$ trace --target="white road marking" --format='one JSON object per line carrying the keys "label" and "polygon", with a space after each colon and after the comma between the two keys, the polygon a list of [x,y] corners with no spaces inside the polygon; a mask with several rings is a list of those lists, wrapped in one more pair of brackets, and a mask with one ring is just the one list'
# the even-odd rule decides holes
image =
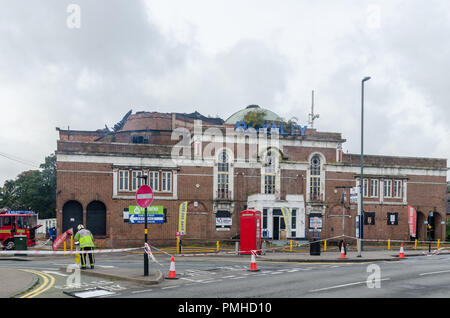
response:
{"label": "white road marking", "polygon": [[420,276],[428,275],[437,274],[446,273],[450,272],[450,270],[444,270],[446,271],[440,271],[432,272],[422,273],[418,275]]}
{"label": "white road marking", "polygon": [[177,285],[175,286],[171,286],[160,288],[163,289],[170,289],[180,287]]}
{"label": "white road marking", "polygon": [[42,272],[47,273],[61,276],[65,277],[69,276],[69,275],[54,271],[44,271]]}
{"label": "white road marking", "polygon": [[135,291],[131,292],[134,294],[147,292],[151,292],[152,290],[153,289],[149,289],[147,290],[143,290]]}
{"label": "white road marking", "polygon": [[[308,291],[311,292],[315,292],[327,290],[339,288],[355,285],[363,284],[367,283],[367,281],[363,281],[361,282],[357,282],[345,284],[328,287],[312,290]],[[381,281],[390,280],[390,278],[383,278],[385,279],[375,280],[377,281]]]}

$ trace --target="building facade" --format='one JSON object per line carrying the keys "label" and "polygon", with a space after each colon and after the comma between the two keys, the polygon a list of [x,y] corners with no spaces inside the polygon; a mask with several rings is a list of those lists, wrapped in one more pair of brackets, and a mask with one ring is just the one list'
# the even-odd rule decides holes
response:
{"label": "building facade", "polygon": [[[129,113],[111,130],[107,128],[95,131],[58,130],[57,153],[57,219],[59,229],[65,230],[82,222],[93,232],[98,246],[120,247],[125,246],[139,246],[143,239],[143,224],[129,224],[129,207],[136,205],[135,194],[145,177],[155,193],[152,206],[158,206],[166,212],[166,223],[149,225],[149,239],[154,244],[174,243],[178,230],[179,207],[182,202],[187,202],[186,230],[183,238],[202,241],[230,239],[239,236],[239,213],[248,208],[259,209],[263,215],[263,234],[270,239],[307,239],[313,237],[328,238],[343,235],[355,237],[355,219],[357,211],[354,189],[360,186],[360,155],[343,153],[341,145],[345,142],[340,133],[320,132],[292,122],[285,122],[275,113],[255,105],[251,105],[226,119],[204,117],[196,112],[191,114],[146,112]],[[364,238],[410,240],[410,229],[408,223],[408,205],[417,209],[416,231],[419,238],[445,239],[447,159],[418,158],[366,155],[364,159],[363,202]],[[431,230],[426,226],[425,221],[432,225]]]}

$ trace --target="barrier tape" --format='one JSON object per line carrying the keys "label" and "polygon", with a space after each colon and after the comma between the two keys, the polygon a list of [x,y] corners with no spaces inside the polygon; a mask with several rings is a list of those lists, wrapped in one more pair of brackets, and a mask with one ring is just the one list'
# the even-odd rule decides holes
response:
{"label": "barrier tape", "polygon": [[0,251],[0,255],[12,255],[19,254],[24,255],[22,254],[31,255],[63,255],[70,256],[78,254],[99,253],[114,253],[123,252],[141,249],[141,247],[136,248],[113,249],[97,249],[85,251],[47,251],[37,250],[33,251],[29,250],[16,250]]}

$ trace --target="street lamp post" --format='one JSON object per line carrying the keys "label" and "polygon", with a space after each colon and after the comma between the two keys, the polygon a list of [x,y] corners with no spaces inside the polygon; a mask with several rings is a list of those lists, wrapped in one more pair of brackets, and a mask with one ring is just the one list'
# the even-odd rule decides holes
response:
{"label": "street lamp post", "polygon": [[360,241],[358,245],[358,257],[361,257],[362,244],[363,232],[362,234],[363,224],[362,220],[363,204],[363,193],[364,179],[363,175],[364,163],[364,157],[363,159],[364,153],[363,149],[364,143],[364,83],[372,78],[370,77],[366,77],[362,80],[361,87],[361,152],[360,163],[361,167],[360,186],[360,205],[358,210],[359,226],[359,237]]}

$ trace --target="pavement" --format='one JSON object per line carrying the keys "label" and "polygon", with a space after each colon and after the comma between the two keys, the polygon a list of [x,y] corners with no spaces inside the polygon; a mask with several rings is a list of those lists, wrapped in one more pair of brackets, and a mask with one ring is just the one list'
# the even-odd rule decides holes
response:
{"label": "pavement", "polygon": [[[323,252],[319,255],[312,255],[308,252],[267,252],[265,255],[256,255],[256,262],[293,262],[316,263],[352,263],[388,261],[401,261],[396,251],[392,250],[369,250],[361,252],[361,257],[358,256],[356,251],[347,251],[346,258],[340,258],[340,253],[336,251],[331,251]],[[143,275],[142,269],[97,267],[94,269],[81,270],[83,275],[95,276],[115,280],[122,280],[147,285],[159,284],[164,281],[166,273],[150,268],[148,277]],[[0,298],[6,298],[13,297],[31,288],[37,282],[37,277],[31,273],[14,268],[4,268],[0,267]],[[176,261],[201,261],[201,259],[222,258],[226,258],[231,261],[235,260],[240,261],[247,259],[251,262],[251,255],[245,255],[223,254],[216,255],[212,254],[211,256],[184,257],[174,255]],[[38,260],[39,257],[0,256],[0,260],[29,261]],[[427,251],[420,250],[405,250],[405,258],[427,255]],[[68,267],[61,267],[60,270],[66,272]],[[156,259],[163,256],[157,255]]]}

